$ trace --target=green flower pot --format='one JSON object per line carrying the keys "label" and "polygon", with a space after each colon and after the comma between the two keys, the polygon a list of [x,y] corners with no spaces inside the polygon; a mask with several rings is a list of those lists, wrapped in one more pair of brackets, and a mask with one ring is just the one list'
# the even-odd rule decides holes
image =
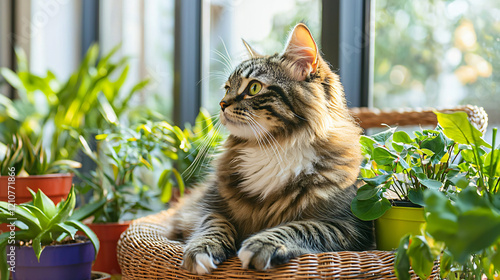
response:
{"label": "green flower pot", "polygon": [[424,208],[394,206],[387,211],[384,215],[375,221],[375,227],[377,247],[378,250],[382,250],[389,251],[397,249],[399,245],[400,239],[409,233],[417,234],[420,233],[420,228],[423,223],[425,223],[424,214]]}

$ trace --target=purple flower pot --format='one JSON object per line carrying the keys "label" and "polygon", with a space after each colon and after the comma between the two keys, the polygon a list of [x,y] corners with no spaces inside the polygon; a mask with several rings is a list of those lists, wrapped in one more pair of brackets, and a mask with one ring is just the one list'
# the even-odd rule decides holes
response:
{"label": "purple flower pot", "polygon": [[[91,242],[69,244],[54,246],[46,246],[42,252],[39,263],[32,247],[15,247],[15,270],[12,274],[14,280],[41,280],[45,279],[58,280],[65,280],[69,279],[76,280],[87,280],[91,279],[91,267],[95,257],[95,251]],[[9,252],[9,244],[6,251]]]}

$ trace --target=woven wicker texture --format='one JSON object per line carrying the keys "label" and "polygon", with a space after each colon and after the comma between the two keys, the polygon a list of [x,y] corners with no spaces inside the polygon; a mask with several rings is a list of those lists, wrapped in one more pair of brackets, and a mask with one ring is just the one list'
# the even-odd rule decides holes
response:
{"label": "woven wicker texture", "polygon": [[364,108],[353,108],[350,110],[352,115],[358,122],[361,127],[365,129],[369,128],[391,126],[424,125],[437,125],[437,119],[434,113],[435,110],[442,112],[448,113],[460,111],[465,111],[468,115],[470,120],[483,134],[486,130],[488,122],[488,118],[486,113],[483,108],[471,105],[464,105],[451,108],[442,108],[438,109],[428,108],[424,109],[418,108],[413,109],[407,108],[396,110],[383,110]]}
{"label": "woven wicker texture", "polygon": [[[375,279],[396,279],[393,267],[394,253],[381,251],[347,252],[333,252],[317,254],[307,254],[294,259],[288,263],[267,271],[263,272],[241,268],[241,263],[237,257],[233,257],[222,264],[209,275],[200,276],[192,274],[180,267],[182,260],[183,244],[178,242],[168,240],[165,236],[165,221],[169,216],[169,211],[165,211],[134,221],[130,226],[127,231],[123,233],[118,245],[118,260],[122,269],[123,279]],[[439,279],[437,264],[430,279]],[[419,279],[416,275],[412,274],[412,279]]]}
{"label": "woven wicker texture", "polygon": [[[122,269],[123,279],[396,279],[393,266],[394,252],[376,251],[352,252],[332,252],[317,254],[307,254],[294,259],[288,263],[264,272],[242,269],[241,263],[237,257],[232,258],[221,264],[211,275],[200,276],[194,275],[180,267],[183,254],[183,243],[168,240],[165,236],[166,229],[164,221],[169,218],[169,210],[136,220],[131,225],[122,235],[118,245],[118,260]],[[393,111],[384,111],[361,108],[355,108],[350,111],[363,128],[382,127],[386,124],[391,126],[420,125],[436,125],[437,121],[432,109],[409,109]],[[482,131],[486,130],[488,118],[483,108],[468,105],[453,108],[437,109],[442,112],[466,111],[475,126]],[[438,265],[436,265],[430,279],[439,279]],[[412,279],[419,279],[416,275],[412,273]]]}

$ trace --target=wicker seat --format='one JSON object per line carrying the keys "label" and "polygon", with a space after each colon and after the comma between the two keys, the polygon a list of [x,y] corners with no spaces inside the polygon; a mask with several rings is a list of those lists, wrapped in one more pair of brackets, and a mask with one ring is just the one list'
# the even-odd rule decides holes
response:
{"label": "wicker seat", "polygon": [[[233,257],[222,264],[209,275],[200,276],[194,275],[180,267],[182,260],[184,244],[169,240],[165,237],[165,220],[169,218],[171,212],[167,210],[159,213],[136,220],[131,225],[122,235],[118,245],[118,261],[122,269],[123,279],[396,279],[393,266],[394,252],[380,251],[346,252],[332,252],[317,254],[306,254],[292,260],[288,263],[264,272],[241,268],[241,263],[237,257]],[[380,127],[382,122],[388,125],[436,125],[436,119],[432,109],[421,110],[378,111],[366,109],[351,109],[352,113],[363,128]],[[487,129],[487,116],[483,109],[473,106],[464,106],[448,109],[439,109],[444,112],[457,111],[466,111],[476,127],[483,131]],[[439,279],[439,268],[436,264],[430,279]],[[412,279],[419,278],[412,272]]]}

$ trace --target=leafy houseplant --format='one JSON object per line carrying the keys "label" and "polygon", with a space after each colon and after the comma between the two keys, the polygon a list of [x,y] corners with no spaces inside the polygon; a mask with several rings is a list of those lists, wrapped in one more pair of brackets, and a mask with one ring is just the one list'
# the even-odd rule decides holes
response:
{"label": "leafy houseplant", "polygon": [[[92,45],[88,50],[80,65],[67,81],[60,81],[51,71],[47,71],[46,76],[39,76],[29,71],[27,60],[22,50],[16,49],[18,64],[17,73],[7,68],[1,68],[0,72],[7,82],[17,90],[19,98],[12,100],[0,95],[0,142],[7,142],[11,135],[20,134],[27,135],[32,142],[36,143],[42,139],[46,147],[51,162],[74,158],[80,148],[78,136],[83,134],[87,136],[99,129],[103,129],[106,124],[102,119],[100,109],[98,105],[98,98],[101,92],[110,101],[110,105],[119,115],[127,109],[129,101],[133,94],[145,86],[148,81],[142,81],[137,84],[127,93],[123,93],[121,88],[127,76],[129,68],[127,57],[115,63],[110,60],[119,47],[117,47],[99,59],[99,49],[97,45]],[[117,75],[116,80],[110,77]]]}
{"label": "leafy houseplant", "polygon": [[[206,167],[202,162],[209,150],[214,150],[221,142],[223,137],[215,126],[206,112],[201,109],[194,127],[189,127],[183,130],[164,121],[138,124],[132,129],[118,123],[110,124],[111,129],[106,132],[96,136],[97,144],[97,150],[93,152],[85,138],[79,137],[84,151],[97,165],[97,169],[88,176],[77,173],[83,180],[82,192],[93,188],[95,201],[106,200],[102,208],[95,216],[94,223],[118,222],[134,218],[136,214],[142,210],[149,210],[154,203],[151,198],[159,197],[162,203],[169,202],[173,192],[173,188],[178,188],[182,196],[186,182],[192,184],[198,180]],[[109,115],[113,111],[108,111],[108,120],[117,119]],[[149,179],[156,178],[156,182]]]}
{"label": "leafy houseplant", "polygon": [[[395,220],[409,221],[409,230],[418,233],[420,226],[424,221],[422,205],[424,206],[423,194],[426,189],[438,190],[444,193],[452,193],[454,184],[458,179],[459,168],[456,161],[460,152],[464,147],[457,145],[443,133],[439,126],[434,130],[413,131],[414,137],[403,131],[398,131],[392,128],[372,136],[361,136],[362,149],[365,159],[361,167],[361,178],[366,184],[359,189],[357,195],[350,206],[355,215],[364,220],[376,220],[377,240],[379,249],[390,250],[397,247],[400,238],[406,233],[406,229],[398,225],[392,224]],[[398,237],[388,236],[389,231],[401,235]],[[381,226],[383,222],[391,222],[387,229]],[[405,203],[417,208],[398,207]],[[409,215],[415,216],[415,220],[408,220]]]}
{"label": "leafy houseplant", "polygon": [[415,272],[423,279],[429,276],[435,260],[440,260],[440,277],[448,279],[492,279],[500,273],[500,196],[499,188],[500,182],[500,146],[496,146],[496,129],[493,130],[493,140],[491,145],[484,141],[480,132],[469,123],[466,114],[459,113],[449,114],[438,114],[438,120],[443,129],[444,134],[462,147],[462,162],[458,165],[459,169],[455,186],[456,192],[448,197],[441,193],[434,190],[428,190],[424,194],[426,224],[421,233],[408,235],[401,242],[397,253],[395,265],[397,274],[399,279],[409,279],[408,271],[410,263]]}
{"label": "leafy houseplant", "polygon": [[[98,205],[90,205],[75,211],[75,193],[73,187],[67,198],[56,205],[40,190],[36,193],[32,192],[33,203],[16,205],[5,202],[0,202],[0,222],[9,225],[10,231],[0,235],[0,263],[2,274],[2,280],[9,279],[10,271],[20,279],[78,279],[90,279],[91,264],[99,248],[99,241],[93,232],[79,220],[91,215]],[[89,241],[84,240],[76,236],[77,231],[83,232],[87,237]],[[20,231],[13,231],[16,226]],[[48,275],[47,271],[51,271],[52,275]]]}
{"label": "leafy houseplant", "polygon": [[71,187],[72,175],[68,173],[71,169],[80,167],[80,163],[69,160],[65,160],[51,161],[40,140],[34,145],[26,134],[13,135],[8,145],[0,144],[0,150],[4,149],[3,158],[0,158],[0,190],[0,200],[21,203],[31,200],[31,195],[27,187],[28,186],[36,191],[40,189],[45,193],[56,203],[67,196]]}
{"label": "leafy houseplant", "polygon": [[[184,191],[185,182],[194,182],[197,177],[183,178],[182,174],[191,166],[197,175],[204,166],[200,164],[190,164],[196,161],[197,156],[216,146],[222,138],[214,128],[210,117],[202,110],[198,116],[196,125],[192,128],[183,130],[164,121],[138,124],[132,129],[111,120],[116,120],[113,110],[106,110],[105,118],[110,122],[111,129],[102,134],[96,135],[97,145],[97,151],[92,151],[84,138],[80,138],[85,153],[97,163],[97,169],[88,176],[76,173],[82,177],[84,184],[79,188],[84,192],[91,188],[94,192],[94,201],[104,201],[103,206],[95,213],[93,223],[89,225],[100,237],[101,230],[103,235],[101,242],[102,248],[94,268],[114,274],[119,272],[119,268],[116,258],[116,246],[120,235],[128,226],[128,222],[123,222],[145,214],[162,209],[164,203],[170,201],[174,189],[178,189],[181,196]],[[116,227],[117,231],[111,239],[110,227]],[[199,148],[204,136],[207,144]]]}
{"label": "leafy houseplant", "polygon": [[108,134],[101,134],[96,136],[98,148],[96,152],[92,151],[84,138],[80,137],[84,151],[97,165],[96,170],[91,172],[90,176],[77,173],[83,180],[83,184],[80,188],[81,193],[92,189],[94,198],[90,203],[103,202],[101,206],[94,215],[93,222],[89,225],[101,240],[101,250],[94,265],[94,269],[112,274],[120,274],[120,269],[116,257],[116,246],[121,233],[127,229],[131,219],[135,218],[139,211],[151,211],[155,201],[160,201],[153,199],[159,195],[148,186],[142,183],[137,177],[138,169],[143,168],[152,169],[152,158],[151,154],[156,144],[155,139],[142,128],[136,131],[116,124]]}

